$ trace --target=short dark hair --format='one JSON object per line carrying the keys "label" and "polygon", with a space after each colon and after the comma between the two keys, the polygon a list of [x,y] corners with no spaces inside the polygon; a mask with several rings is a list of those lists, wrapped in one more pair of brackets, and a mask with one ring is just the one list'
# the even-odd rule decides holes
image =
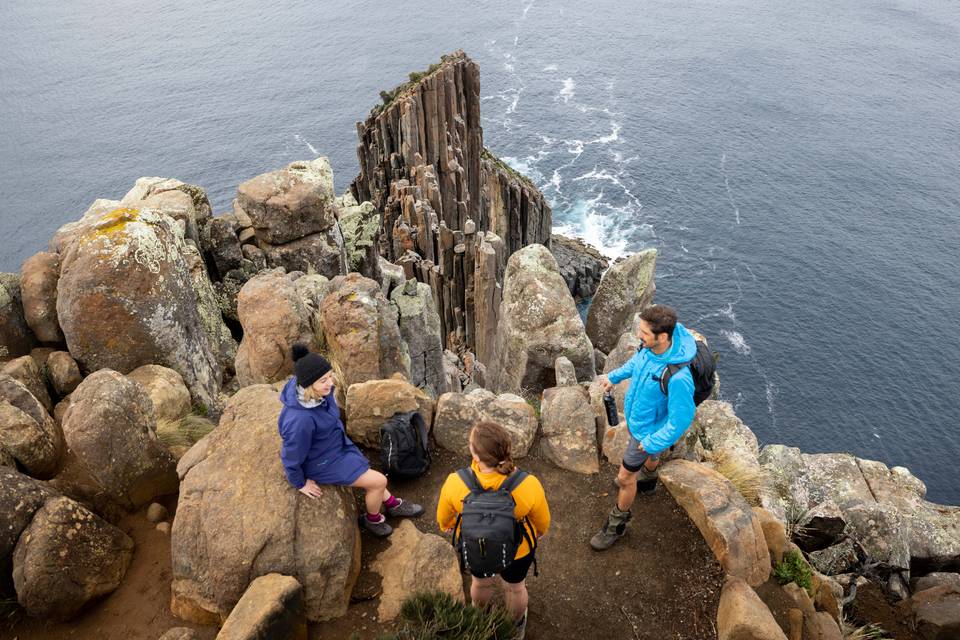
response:
{"label": "short dark hair", "polygon": [[652,332],[656,335],[666,333],[672,338],[673,333],[677,322],[677,314],[671,307],[664,305],[653,305],[643,310],[640,317],[649,324]]}

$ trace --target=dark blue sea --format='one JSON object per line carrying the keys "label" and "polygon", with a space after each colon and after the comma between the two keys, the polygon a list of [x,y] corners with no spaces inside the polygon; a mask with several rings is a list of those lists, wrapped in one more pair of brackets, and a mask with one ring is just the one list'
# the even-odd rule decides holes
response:
{"label": "dark blue sea", "polygon": [[960,330],[960,4],[955,0],[724,0],[420,3],[210,0],[199,2],[4,0],[0,8],[0,271],[15,271],[64,223],[78,218],[96,197],[120,197],[140,175],[170,176],[205,186],[219,212],[227,211],[239,182],[297,159],[329,156],[341,192],[357,172],[355,126],[386,89],[459,47],[481,64],[485,144],[533,178],[553,204],[557,230],[585,237],[613,256],[655,246],[659,251],[657,301],[677,306],[683,321],[703,331],[721,353],[722,394],[764,443],[781,442],[812,452],[843,451],[908,467],[927,483],[931,500],[960,504]]}

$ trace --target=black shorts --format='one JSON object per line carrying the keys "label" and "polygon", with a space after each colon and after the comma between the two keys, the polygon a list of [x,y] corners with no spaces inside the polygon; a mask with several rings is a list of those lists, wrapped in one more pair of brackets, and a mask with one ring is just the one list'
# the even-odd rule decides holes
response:
{"label": "black shorts", "polygon": [[[534,560],[535,554],[532,552],[520,558],[513,560],[499,575],[504,581],[510,584],[518,584],[524,581],[531,566]],[[471,573],[475,578],[483,578],[483,576],[478,576]]]}

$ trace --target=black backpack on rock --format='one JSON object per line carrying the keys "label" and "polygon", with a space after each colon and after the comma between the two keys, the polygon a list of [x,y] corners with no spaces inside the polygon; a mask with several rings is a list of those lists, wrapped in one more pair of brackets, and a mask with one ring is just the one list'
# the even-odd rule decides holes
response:
{"label": "black backpack on rock", "polygon": [[428,445],[428,435],[425,423],[418,411],[395,413],[380,429],[380,448],[383,473],[393,478],[412,478],[420,476],[430,468],[431,460]]}
{"label": "black backpack on rock", "polygon": [[668,395],[668,384],[671,377],[685,367],[689,367],[694,384],[694,393],[693,397],[695,405],[699,405],[710,397],[714,389],[716,378],[716,360],[719,354],[711,353],[707,345],[703,340],[696,339],[696,355],[687,363],[668,364],[660,375],[659,381],[661,390],[664,395]]}
{"label": "black backpack on rock", "polygon": [[[536,540],[531,537],[526,525],[526,519],[516,520],[514,514],[515,502],[511,493],[529,474],[518,469],[506,479],[498,489],[485,490],[471,468],[457,470],[458,475],[470,491],[463,501],[462,511],[457,517],[453,532],[453,544],[460,558],[461,570],[467,569],[484,577],[491,577],[499,574],[513,561],[522,540],[526,539],[532,554],[536,548]],[[534,576],[538,575],[534,556]]]}

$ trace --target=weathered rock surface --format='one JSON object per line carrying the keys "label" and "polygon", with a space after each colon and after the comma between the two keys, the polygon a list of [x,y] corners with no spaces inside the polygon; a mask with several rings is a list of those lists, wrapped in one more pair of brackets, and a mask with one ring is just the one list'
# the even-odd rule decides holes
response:
{"label": "weathered rock surface", "polygon": [[630,329],[635,315],[651,304],[655,290],[654,276],[657,253],[655,249],[649,249],[622,259],[615,261],[605,273],[591,303],[587,318],[587,334],[594,345],[603,352],[608,353],[613,350],[622,334]]}
{"label": "weathered rock surface", "polygon": [[458,559],[455,551],[446,539],[434,534],[422,533],[408,520],[403,520],[389,539],[389,545],[371,565],[371,569],[382,576],[382,590],[377,615],[380,621],[394,620],[399,615],[402,602],[413,593],[428,591],[447,593],[458,601],[465,601]]}
{"label": "weathered rock surface", "polygon": [[541,447],[545,457],[559,467],[580,473],[590,474],[599,472],[596,432],[596,419],[587,390],[578,385],[545,389],[543,393],[541,405],[542,438]]}
{"label": "weathered rock surface", "polygon": [[47,412],[52,412],[54,406],[47,389],[46,377],[32,356],[21,356],[3,365],[2,373],[10,376],[25,386],[30,392],[43,406]]}
{"label": "weathered rock surface", "polygon": [[379,428],[395,413],[419,411],[428,429],[432,426],[435,403],[430,397],[397,374],[394,378],[385,380],[375,380],[351,385],[347,391],[346,412],[346,425],[347,433],[354,442],[379,449]]}
{"label": "weathered rock surface", "polygon": [[767,606],[743,579],[731,576],[725,582],[721,592],[717,615],[717,640],[787,640],[786,636],[780,628]]}
{"label": "weathered rock surface", "polygon": [[540,394],[543,389],[555,386],[555,360],[561,356],[567,357],[573,364],[580,379],[590,380],[594,372],[593,347],[587,337],[574,302],[559,274],[555,260],[547,248],[541,245],[531,245],[515,253],[508,262],[500,312],[501,318],[497,331],[494,361],[490,367],[492,388],[500,392]]}
{"label": "weathered rock surface", "polygon": [[496,395],[484,389],[476,389],[468,393],[450,393],[442,395],[438,400],[433,432],[435,439],[439,445],[448,450],[459,454],[469,456],[468,434],[473,425],[480,421],[492,421],[506,429],[510,435],[514,460],[526,456],[536,434],[538,424],[535,409],[518,396],[511,394]]}
{"label": "weathered rock surface", "polygon": [[49,343],[60,343],[65,340],[58,323],[56,307],[57,293],[57,283],[59,278],[60,258],[56,253],[40,252],[27,259],[21,267],[20,280],[24,316],[27,323],[39,341]]}
{"label": "weathered rock surface", "polygon": [[339,218],[339,223],[343,238],[346,257],[346,264],[348,272],[358,272],[371,279],[378,281],[382,278],[378,248],[381,220],[380,215],[370,202],[357,203],[350,196],[351,203],[344,203]]}
{"label": "weathered rock surface", "polygon": [[158,640],[198,640],[199,637],[194,629],[187,627],[175,627],[170,629],[161,636]]}
{"label": "weathered rock surface", "polygon": [[778,520],[775,515],[765,509],[758,507],[753,507],[753,511],[755,515],[760,523],[771,560],[771,565],[775,565],[782,561],[785,550],[786,551],[789,540],[783,523]]}
{"label": "weathered rock surface", "polygon": [[28,354],[37,343],[36,339],[26,321],[23,305],[19,278],[18,274],[0,273],[0,359],[6,359]]}
{"label": "weathered rock surface", "polygon": [[261,241],[260,246],[269,267],[281,267],[289,272],[300,271],[309,273],[312,271],[329,278],[346,273],[345,250],[340,228],[336,224],[327,230],[290,241],[284,244],[274,245]]}
{"label": "weathered rock surface", "polygon": [[555,361],[555,375],[557,387],[571,386],[577,384],[577,377],[575,368],[570,360],[564,356],[560,356]]}
{"label": "weathered rock surface", "polygon": [[329,349],[330,359],[342,368],[344,380],[341,385],[348,387],[353,384],[370,380],[388,378],[395,373],[402,373],[405,378],[410,379],[410,354],[401,336],[396,311],[382,295],[379,283],[354,273],[335,278],[331,283],[330,290],[321,305],[321,320],[324,337]]}
{"label": "weathered rock surface", "polygon": [[261,273],[247,282],[242,288],[238,297],[238,313],[244,334],[237,353],[236,365],[237,377],[241,386],[280,381],[293,373],[292,344],[299,342],[309,345],[315,343],[311,309],[295,282],[280,270],[272,270]]}
{"label": "weathered rock surface", "polygon": [[178,470],[182,478],[179,501],[171,539],[173,581],[171,609],[178,617],[204,624],[223,622],[255,577],[272,573],[293,576],[303,586],[308,620],[320,621],[344,615],[360,566],[360,541],[353,496],[349,489],[323,485],[321,497],[313,501],[288,485],[279,459],[280,439],[276,426],[281,406],[276,386],[256,385],[243,388],[229,400],[218,427],[189,451],[181,460]]}
{"label": "weathered rock surface", "polygon": [[432,293],[429,285],[411,280],[394,289],[390,296],[390,301],[398,308],[400,333],[409,350],[412,384],[423,389],[433,397],[437,397],[443,390],[443,351],[440,318],[436,310]]}
{"label": "weathered rock surface", "polygon": [[860,459],[848,454],[803,454],[799,450],[779,445],[768,445],[761,450],[760,463],[770,472],[774,498],[768,508],[780,515],[788,512],[808,514],[805,524],[818,528],[828,539],[831,530],[835,538],[839,517],[845,524],[844,533],[862,545],[872,560],[887,562],[895,569],[905,570],[911,566],[926,571],[956,565],[960,560],[960,507],[937,505],[924,500],[925,485],[902,467],[889,468],[880,462]]}
{"label": "weathered rock surface", "polygon": [[131,559],[134,545],[132,540],[119,529],[104,521],[77,503],[65,497],[51,497],[35,514],[30,524],[20,537],[13,554],[13,579],[18,601],[30,616],[61,620],[70,619],[89,601],[110,593],[119,586]]}
{"label": "weathered rock surface", "polygon": [[567,285],[568,289],[575,300],[579,301],[591,298],[595,294],[603,275],[609,265],[609,260],[591,245],[578,238],[571,238],[553,233],[550,248],[557,261],[560,273]]}
{"label": "weathered rock surface", "polygon": [[916,579],[912,585],[912,589],[916,592],[922,591],[937,586],[953,586],[960,592],[960,573],[942,572],[934,572]]}
{"label": "weathered rock surface", "polygon": [[62,351],[55,351],[49,355],[46,361],[47,376],[55,392],[60,398],[64,398],[73,392],[83,379],[82,375],[76,362],[68,352]]}
{"label": "weathered rock surface", "polygon": [[112,370],[102,369],[87,377],[72,394],[70,404],[63,417],[62,427],[67,449],[62,468],[52,484],[69,496],[92,504],[99,513],[113,520],[148,503],[156,497],[177,492],[176,462],[167,449],[157,440],[155,430],[156,418],[150,397],[141,385]]}
{"label": "weathered rock surface", "polygon": [[220,280],[227,273],[232,270],[241,268],[244,258],[238,236],[239,230],[239,225],[236,218],[233,214],[224,214],[213,218],[209,223],[210,245],[211,249],[210,253]]}
{"label": "weathered rock surface", "polygon": [[169,368],[158,365],[144,365],[127,374],[128,378],[138,383],[144,388],[153,404],[156,419],[178,420],[189,413],[191,409],[190,395],[179,373]]}
{"label": "weathered rock surface", "polygon": [[679,505],[683,507],[698,528],[723,568],[731,575],[743,578],[750,586],[758,586],[768,578],[771,570],[770,560],[761,523],[745,500],[727,479],[703,465],[683,460],[675,460],[661,464],[659,478]]}
{"label": "weathered rock surface", "polygon": [[142,177],[137,179],[133,188],[124,195],[121,203],[138,207],[145,207],[162,211],[176,221],[184,237],[203,247],[204,251],[210,251],[208,226],[211,219],[212,211],[210,203],[205,191],[200,186],[184,183],[176,178],[152,177]]}
{"label": "weathered rock surface", "polygon": [[328,158],[321,157],[310,161],[296,161],[279,170],[262,174],[238,186],[237,205],[249,218],[259,240],[270,245],[280,245],[328,230],[336,224],[337,211],[334,191],[332,170]]}
{"label": "weathered rock surface", "polygon": [[120,206],[114,202],[97,200],[80,221],[63,226],[50,243],[61,256],[61,273],[58,288],[57,313],[70,352],[87,371],[107,368],[126,373],[144,364],[160,364],[177,370],[183,377],[195,400],[215,411],[219,408],[218,392],[223,373],[219,366],[216,351],[205,331],[185,254],[187,250],[180,230],[172,218],[152,209]]}
{"label": "weathered rock surface", "polygon": [[19,472],[14,468],[0,466],[0,520],[3,524],[0,528],[0,563],[10,557],[22,533],[29,525],[35,514],[47,500],[58,495],[47,485]]}
{"label": "weathered rock surface", "polygon": [[950,585],[941,585],[914,594],[909,601],[909,606],[913,614],[917,629],[922,637],[928,640],[950,640],[960,637],[960,589]]}
{"label": "weathered rock surface", "polygon": [[253,580],[224,623],[217,636],[217,640],[265,640],[274,638],[288,640],[306,640],[307,634],[303,588],[295,578],[275,573],[271,573],[257,578]]}
{"label": "weathered rock surface", "polygon": [[218,370],[224,372],[225,376],[232,375],[237,346],[229,329],[224,322],[220,304],[216,289],[210,279],[203,259],[198,248],[192,242],[185,242],[184,247],[184,260],[187,266],[194,292],[196,305],[202,329],[212,350],[217,363]]}
{"label": "weathered rock surface", "polygon": [[43,479],[49,478],[57,473],[64,451],[64,439],[60,428],[25,385],[6,374],[0,374],[0,447],[32,476]]}

